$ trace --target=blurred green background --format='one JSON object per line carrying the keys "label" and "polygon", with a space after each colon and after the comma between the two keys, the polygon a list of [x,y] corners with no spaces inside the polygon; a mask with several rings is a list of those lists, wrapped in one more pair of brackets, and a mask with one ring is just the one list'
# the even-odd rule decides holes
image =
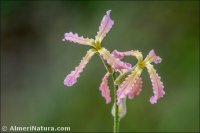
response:
{"label": "blurred green background", "polygon": [[[101,61],[97,55],[94,56],[87,66],[76,84],[68,89],[63,84],[64,77],[77,66],[82,58],[86,53],[88,47],[68,42],[62,42],[65,33],[70,31],[75,32],[86,37],[94,38],[98,29],[101,20],[106,11],[112,9],[111,16],[115,23],[111,30],[103,41],[103,45],[110,51],[116,49],[122,51],[139,49],[145,57],[152,48],[163,59],[162,63],[155,66],[164,83],[166,95],[154,105],[149,104],[149,98],[153,95],[152,88],[148,73],[147,74],[146,69],[142,75],[144,81],[142,93],[134,99],[127,101],[127,116],[121,120],[120,127],[120,131],[145,132],[149,131],[156,132],[171,132],[169,131],[192,132],[199,131],[199,1],[165,1],[161,2],[155,1],[112,1],[108,2],[104,1],[82,1],[77,2],[69,1],[38,1],[34,2],[18,1],[1,1],[1,117],[1,124],[9,126],[11,125],[24,126],[35,125],[42,126],[70,126],[72,131],[76,132],[81,131],[93,132],[98,131],[112,131],[113,125],[113,119],[110,112],[113,103],[106,105],[98,88],[101,82],[102,77],[106,71],[103,66]],[[128,61],[136,62],[135,58],[128,58]]]}

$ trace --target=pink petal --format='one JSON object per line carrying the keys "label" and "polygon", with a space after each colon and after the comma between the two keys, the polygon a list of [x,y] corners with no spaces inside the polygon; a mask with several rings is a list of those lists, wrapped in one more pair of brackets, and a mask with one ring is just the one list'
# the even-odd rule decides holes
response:
{"label": "pink petal", "polygon": [[126,56],[135,56],[138,60],[142,60],[143,58],[142,53],[137,50],[134,50],[122,52],[115,50],[112,52],[112,55],[114,55],[114,57],[121,59],[122,59]]}
{"label": "pink petal", "polygon": [[111,102],[110,93],[109,87],[108,84],[108,78],[110,75],[110,74],[108,71],[104,76],[102,80],[102,82],[99,88],[99,90],[100,90],[102,95],[105,99],[107,104]]}
{"label": "pink petal", "polygon": [[142,89],[141,90],[142,86],[142,81],[141,77],[137,77],[132,89],[131,90],[128,94],[129,99],[133,99],[135,96],[139,95]]}
{"label": "pink petal", "polygon": [[154,50],[151,50],[148,55],[148,57],[151,59],[149,60],[157,64],[161,62],[162,60],[160,57],[155,54]]}
{"label": "pink petal", "polygon": [[67,40],[68,41],[75,42],[73,43],[78,43],[84,45],[88,45],[93,46],[93,44],[91,44],[95,41],[92,39],[82,37],[84,36],[79,37],[77,33],[74,34],[71,32],[67,33],[65,33],[63,41]]}
{"label": "pink petal", "polygon": [[116,50],[114,50],[111,54],[116,58],[121,59],[125,58],[124,57],[124,56],[123,52],[120,52]]}
{"label": "pink petal", "polygon": [[87,53],[85,57],[84,56],[80,63],[78,67],[76,67],[74,71],[73,71],[68,75],[66,77],[64,81],[64,85],[68,86],[72,86],[73,85],[77,82],[77,78],[79,77],[81,72],[82,72],[86,65],[94,54],[96,52],[92,49],[90,49]]}
{"label": "pink petal", "polygon": [[[119,54],[117,52],[119,51],[115,50],[111,53],[111,57],[112,56],[121,60],[122,59],[124,58]],[[127,64],[125,65],[131,68],[132,66],[132,64],[125,62],[123,63]]]}
{"label": "pink petal", "polygon": [[142,69],[141,69],[137,67],[136,67],[134,71],[123,81],[121,85],[119,85],[119,89],[117,90],[118,104],[121,102],[121,99],[125,98],[131,91],[135,84],[136,84],[136,80],[140,75],[142,71]]}
{"label": "pink petal", "polygon": [[125,63],[120,60],[121,59],[116,58],[110,54],[110,52],[106,49],[102,47],[99,51],[98,49],[99,54],[103,57],[103,59],[107,61],[107,62],[110,66],[118,71],[120,71],[122,69],[130,69],[131,67],[132,66],[128,63]]}
{"label": "pink petal", "polygon": [[152,83],[154,96],[153,95],[150,99],[150,101],[152,104],[157,103],[157,100],[162,97],[163,97],[165,93],[164,90],[163,82],[159,79],[161,79],[160,77],[156,72],[156,71],[151,64],[147,64],[148,74],[149,72],[150,78]]}
{"label": "pink petal", "polygon": [[97,36],[95,38],[97,39],[95,40],[101,42],[106,35],[110,30],[112,27],[114,23],[114,21],[110,18],[110,14],[111,10],[108,10],[106,13],[106,14],[103,18],[99,27],[99,31],[97,32]]}

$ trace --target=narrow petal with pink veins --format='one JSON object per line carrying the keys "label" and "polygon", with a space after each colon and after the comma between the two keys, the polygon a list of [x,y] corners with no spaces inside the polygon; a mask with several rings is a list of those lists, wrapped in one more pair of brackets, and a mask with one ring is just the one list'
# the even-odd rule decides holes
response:
{"label": "narrow petal with pink veins", "polygon": [[141,77],[137,77],[134,83],[133,87],[128,94],[128,98],[131,99],[132,99],[136,96],[139,95],[142,89],[142,81]]}
{"label": "narrow petal with pink veins", "polygon": [[63,41],[68,40],[66,41],[70,41],[76,43],[80,43],[78,44],[93,46],[93,44],[91,44],[95,41],[92,39],[82,37],[84,36],[79,37],[79,36],[76,32],[75,34],[71,32],[67,33],[65,33]]}
{"label": "narrow petal with pink veins", "polygon": [[89,61],[96,51],[95,51],[92,49],[90,49],[87,53],[86,55],[81,61],[78,67],[76,67],[74,71],[73,71],[68,75],[66,77],[64,81],[64,85],[68,86],[72,86],[73,85],[77,82],[77,78],[79,77],[81,72],[82,72],[86,65]]}
{"label": "narrow petal with pink veins", "polygon": [[104,76],[102,80],[102,82],[99,88],[99,90],[100,90],[102,95],[105,99],[107,104],[111,102],[110,93],[109,87],[108,84],[108,78],[110,75],[110,74],[108,71]]}
{"label": "narrow petal with pink veins", "polygon": [[117,90],[118,104],[121,102],[121,99],[125,98],[131,91],[135,84],[136,84],[136,80],[140,75],[142,71],[143,70],[136,67],[134,71],[123,81],[121,85],[119,85],[119,89]]}
{"label": "narrow petal with pink veins", "polygon": [[[111,53],[111,57],[112,56],[121,60],[122,59],[124,58],[120,55],[118,54],[116,54],[116,52],[118,50],[115,50]],[[132,66],[132,64],[127,62],[122,61],[127,65],[127,66],[131,68]]]}
{"label": "narrow petal with pink veins", "polygon": [[150,76],[151,82],[152,82],[154,97],[153,95],[150,99],[150,101],[152,104],[157,103],[157,100],[162,97],[163,97],[165,93],[164,90],[163,82],[159,79],[161,79],[160,77],[156,72],[156,71],[151,64],[147,64],[146,66],[149,74]]}
{"label": "narrow petal with pink veins", "polygon": [[149,61],[149,63],[154,62],[156,64],[161,63],[162,59],[158,56],[155,54],[154,50],[151,50],[148,55],[146,59],[150,60]]}
{"label": "narrow petal with pink veins", "polygon": [[107,49],[103,48],[102,47],[99,51],[98,49],[99,54],[103,57],[103,59],[107,61],[107,62],[110,66],[118,71],[120,71],[122,69],[130,69],[131,67],[131,65],[129,63],[125,63],[120,60],[121,59],[116,58],[110,54],[110,53]]}
{"label": "narrow petal with pink veins", "polygon": [[111,10],[108,10],[106,13],[106,14],[103,18],[99,27],[99,31],[97,32],[97,36],[95,38],[96,40],[95,41],[101,42],[106,35],[110,30],[112,27],[114,23],[114,21],[110,18],[110,14]]}
{"label": "narrow petal with pink veins", "polygon": [[142,53],[137,50],[134,50],[122,52],[115,50],[111,53],[117,58],[122,59],[126,56],[134,56],[139,60],[141,61],[143,58]]}

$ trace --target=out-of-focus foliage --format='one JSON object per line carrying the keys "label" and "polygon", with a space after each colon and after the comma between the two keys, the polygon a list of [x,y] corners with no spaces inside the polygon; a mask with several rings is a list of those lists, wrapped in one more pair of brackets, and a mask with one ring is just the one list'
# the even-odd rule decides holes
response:
{"label": "out-of-focus foliage", "polygon": [[[106,2],[90,1],[86,2],[42,1],[31,2],[21,1],[1,1],[1,117],[1,121],[2,125],[10,125],[27,126],[31,125],[56,126],[70,126],[72,131],[112,131],[113,119],[111,113],[112,104],[106,105],[102,97],[98,88],[101,82],[101,79],[105,72],[103,65],[98,56],[94,56],[82,74],[75,86],[68,88],[63,85],[64,76],[76,67],[88,48],[80,45],[62,41],[64,33],[71,31],[76,32],[87,37],[94,37],[103,16],[108,9],[112,9],[111,16],[115,23],[113,27],[107,36],[103,41],[103,45],[111,51],[115,49],[122,51],[134,49],[133,50],[137,49],[143,52],[144,56],[152,49],[163,59],[162,63],[155,66],[161,76],[164,83],[166,95],[154,105],[149,104],[149,98],[153,95],[152,88],[147,72],[143,73],[143,77],[144,81],[141,95],[132,100],[128,100],[127,105],[127,116],[121,120],[120,131],[157,131],[161,132],[168,131],[185,131],[190,132],[199,130],[199,1],[163,1],[158,2],[154,1],[116,1]],[[137,61],[133,58],[128,58],[127,60],[134,63]]]}

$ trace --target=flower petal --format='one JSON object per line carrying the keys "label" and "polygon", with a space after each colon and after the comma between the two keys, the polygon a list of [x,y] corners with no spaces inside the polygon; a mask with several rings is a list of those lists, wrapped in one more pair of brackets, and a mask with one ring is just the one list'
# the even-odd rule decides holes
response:
{"label": "flower petal", "polygon": [[79,37],[79,36],[76,32],[75,34],[71,32],[67,33],[65,33],[63,41],[68,40],[66,41],[70,41],[76,43],[80,43],[78,44],[93,46],[93,44],[91,44],[95,41],[92,39],[82,37],[84,36]]}
{"label": "flower petal", "polygon": [[[111,53],[111,57],[112,56],[121,60],[122,59],[124,58],[120,55],[115,52],[119,52],[116,50],[115,50]],[[125,64],[131,68],[132,66],[133,65],[127,62],[122,61],[125,63]]]}
{"label": "flower petal", "polygon": [[73,71],[69,74],[67,75],[64,81],[64,85],[68,86],[72,86],[73,85],[77,82],[77,78],[79,77],[81,72],[82,72],[86,65],[89,61],[96,51],[92,49],[90,49],[87,53],[85,57],[84,56],[80,63],[78,67],[76,67],[74,71]]}
{"label": "flower petal", "polygon": [[133,99],[135,96],[139,95],[142,89],[142,81],[141,77],[137,77],[135,82],[134,83],[133,87],[129,93],[128,92],[128,97],[129,99]]}
{"label": "flower petal", "polygon": [[106,13],[106,14],[103,18],[99,27],[99,31],[97,33],[97,37],[96,35],[95,40],[101,42],[106,35],[110,30],[112,27],[114,23],[114,21],[110,18],[110,14],[111,10],[108,10]]}
{"label": "flower petal", "polygon": [[99,90],[100,90],[102,95],[105,99],[107,104],[111,102],[110,93],[109,87],[108,84],[108,78],[110,75],[110,74],[108,71],[104,76],[102,80],[102,82],[99,88]]}
{"label": "flower petal", "polygon": [[112,52],[112,56],[113,55],[117,58],[122,59],[126,56],[134,56],[139,60],[143,60],[143,58],[142,53],[137,50],[134,50],[122,52],[115,50]]}
{"label": "flower petal", "polygon": [[150,101],[152,104],[157,103],[157,100],[162,97],[163,97],[165,93],[164,90],[163,82],[159,79],[161,79],[159,75],[157,74],[155,69],[152,67],[154,66],[148,63],[146,66],[151,79],[151,83],[152,82],[154,97],[153,95],[150,99]]}
{"label": "flower petal", "polygon": [[142,71],[142,69],[141,69],[137,67],[136,67],[134,71],[123,81],[121,85],[119,85],[119,89],[117,90],[118,104],[121,102],[121,99],[125,98],[130,92],[134,86],[136,82],[136,80],[140,75]]}
{"label": "flower petal", "polygon": [[[148,63],[154,62],[156,64],[161,63],[162,59],[160,57],[155,54],[154,50],[151,50],[148,55],[146,59],[145,58],[146,61],[145,62],[150,62]],[[147,61],[147,60],[148,60],[149,61]]]}
{"label": "flower petal", "polygon": [[103,57],[103,59],[107,61],[107,62],[110,66],[118,71],[120,71],[122,69],[130,69],[131,67],[129,63],[125,63],[120,60],[121,59],[116,58],[110,54],[110,52],[106,49],[102,47],[99,51],[98,49],[99,54]]}

